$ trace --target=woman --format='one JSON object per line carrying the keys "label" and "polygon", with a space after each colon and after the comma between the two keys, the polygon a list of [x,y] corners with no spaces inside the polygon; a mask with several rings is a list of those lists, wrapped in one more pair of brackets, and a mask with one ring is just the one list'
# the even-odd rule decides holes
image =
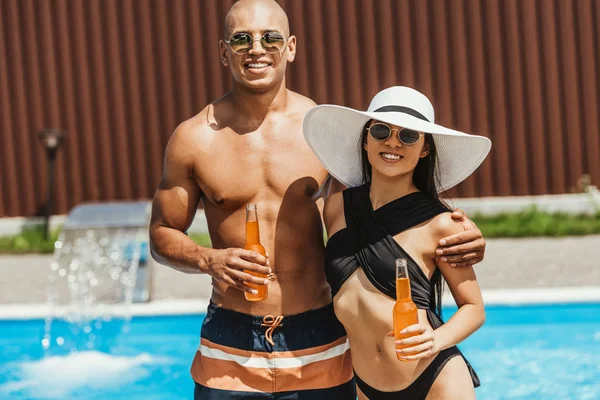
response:
{"label": "woman", "polygon": [[[434,124],[433,107],[426,96],[413,89],[393,86],[374,96],[367,112],[331,105],[318,106],[309,111],[304,121],[304,133],[308,143],[331,174],[349,188],[328,198],[324,210],[324,219],[329,237],[326,252],[326,272],[332,290],[335,313],[347,331],[360,399],[475,399],[474,387],[479,386],[479,378],[455,346],[483,325],[485,317],[481,293],[472,267],[452,268],[443,258],[436,259],[435,250],[440,239],[464,230],[461,224],[453,220],[448,209],[437,195],[468,177],[483,162],[492,144],[486,137],[469,135]],[[419,324],[408,327],[405,332],[415,335],[396,343],[390,332],[393,328],[392,311],[395,300],[395,262],[397,258],[407,258],[412,297],[418,308]],[[444,324],[441,319],[441,295],[444,278],[459,308],[452,318]],[[395,343],[409,348],[396,351]]]}

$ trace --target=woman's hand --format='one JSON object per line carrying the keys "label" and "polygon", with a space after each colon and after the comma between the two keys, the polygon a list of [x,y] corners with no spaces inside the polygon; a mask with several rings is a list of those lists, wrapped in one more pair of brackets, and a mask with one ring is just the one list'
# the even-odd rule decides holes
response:
{"label": "woman's hand", "polygon": [[416,333],[416,335],[405,339],[395,341],[396,346],[397,345],[409,346],[402,349],[397,349],[396,352],[399,358],[406,361],[412,361],[430,357],[440,351],[436,347],[434,331],[428,325],[420,324],[415,324],[404,329],[400,334],[407,334]]}

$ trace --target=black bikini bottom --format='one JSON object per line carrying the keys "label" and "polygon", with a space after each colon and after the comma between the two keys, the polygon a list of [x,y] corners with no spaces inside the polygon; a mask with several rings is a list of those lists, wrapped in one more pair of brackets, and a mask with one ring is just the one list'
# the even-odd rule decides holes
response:
{"label": "black bikini bottom", "polygon": [[356,382],[361,391],[367,396],[369,400],[395,400],[399,399],[414,400],[424,400],[437,377],[443,368],[450,359],[461,354],[457,347],[454,346],[440,352],[430,364],[414,382],[406,388],[399,391],[391,392],[386,392],[378,390],[370,386],[366,383],[355,373]]}

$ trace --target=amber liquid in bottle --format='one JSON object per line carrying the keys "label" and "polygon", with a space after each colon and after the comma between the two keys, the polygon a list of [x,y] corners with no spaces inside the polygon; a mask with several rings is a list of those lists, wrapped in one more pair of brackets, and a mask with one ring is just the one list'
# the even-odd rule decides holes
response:
{"label": "amber liquid in bottle", "polygon": [[[254,251],[266,257],[266,252],[260,241],[259,227],[257,213],[257,208],[256,204],[248,204],[246,208],[246,243],[243,249]],[[268,286],[264,285],[258,285],[247,282],[245,284],[259,292],[256,294],[245,292],[245,296],[248,301],[259,301],[267,299],[268,293]],[[244,270],[247,273],[261,278],[268,279],[267,275],[260,274],[252,271]]]}
{"label": "amber liquid in bottle", "polygon": [[[403,334],[399,333],[407,327],[418,323],[418,313],[417,308],[411,297],[410,282],[408,275],[407,262],[406,258],[400,258],[396,260],[396,302],[393,309],[393,316],[395,340],[401,340],[416,335],[415,333]],[[401,349],[414,346],[415,345],[396,345],[396,349]],[[397,353],[397,356],[400,361],[406,361],[399,358],[400,354]],[[401,355],[412,355],[407,353]]]}

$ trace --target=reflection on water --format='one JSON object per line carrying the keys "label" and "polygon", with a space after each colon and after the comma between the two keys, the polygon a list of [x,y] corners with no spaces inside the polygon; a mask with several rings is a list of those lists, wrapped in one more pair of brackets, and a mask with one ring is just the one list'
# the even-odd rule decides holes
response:
{"label": "reflection on water", "polygon": [[600,353],[599,349],[567,348],[548,348],[534,345],[530,346],[508,346],[501,349],[492,348],[467,351],[470,358],[476,362],[476,368],[479,372],[482,385],[477,391],[478,397],[487,400],[535,400],[539,399],[550,400],[595,400],[600,399],[600,368],[598,364]]}

